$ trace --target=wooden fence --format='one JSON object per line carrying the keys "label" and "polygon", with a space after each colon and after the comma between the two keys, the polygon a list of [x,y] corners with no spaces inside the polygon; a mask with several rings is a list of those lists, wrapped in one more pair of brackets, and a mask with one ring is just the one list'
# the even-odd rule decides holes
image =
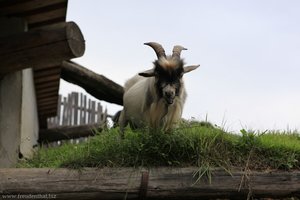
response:
{"label": "wooden fence", "polygon": [[96,124],[101,125],[106,123],[107,116],[107,112],[106,108],[103,112],[103,108],[100,103],[87,98],[87,96],[80,93],[73,92],[66,97],[59,96],[57,117],[48,118],[48,128],[54,128],[64,126],[92,125]]}

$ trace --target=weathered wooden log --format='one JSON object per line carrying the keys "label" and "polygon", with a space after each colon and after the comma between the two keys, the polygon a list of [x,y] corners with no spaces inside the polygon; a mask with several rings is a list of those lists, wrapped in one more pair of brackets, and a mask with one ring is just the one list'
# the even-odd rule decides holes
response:
{"label": "weathered wooden log", "polygon": [[46,28],[3,37],[0,37],[0,74],[3,74],[31,67],[36,68],[58,65],[64,60],[82,56],[85,50],[85,42],[82,34],[78,26],[73,22],[68,22],[55,25]]}
{"label": "weathered wooden log", "polygon": [[92,136],[98,131],[100,131],[103,129],[98,126],[100,125],[82,125],[78,126],[72,126],[62,127],[47,129],[41,129],[39,132],[39,143],[47,143],[62,140],[76,139],[76,138]]}
{"label": "weathered wooden log", "polygon": [[194,175],[198,168],[157,168],[148,170],[144,170],[133,168],[113,168],[95,169],[89,168],[78,171],[65,169],[22,169],[0,169],[0,195],[12,195],[34,195],[48,195],[60,199],[144,199],[212,199],[217,198],[246,199],[248,195],[257,198],[265,198],[300,197],[300,171],[274,171],[264,172],[252,171],[251,174],[233,170],[231,174],[220,169],[216,169],[212,171],[211,183],[205,176],[199,182]]}
{"label": "weathered wooden log", "polygon": [[63,61],[62,64],[61,78],[69,82],[77,85],[83,88],[90,94],[96,98],[102,100],[120,105],[124,104],[123,103],[123,87],[102,75],[96,73],[76,63],[69,61]]}

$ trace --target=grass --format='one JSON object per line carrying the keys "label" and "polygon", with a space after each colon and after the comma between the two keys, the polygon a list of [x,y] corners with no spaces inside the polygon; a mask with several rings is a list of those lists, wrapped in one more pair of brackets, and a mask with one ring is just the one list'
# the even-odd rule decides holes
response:
{"label": "grass", "polygon": [[178,128],[171,133],[152,133],[147,130],[138,130],[134,131],[128,128],[125,133],[124,139],[120,138],[119,132],[118,128],[106,130],[89,139],[88,142],[79,144],[65,144],[59,147],[53,148],[40,148],[31,160],[21,160],[17,167],[66,167],[70,168],[93,167],[138,167],[173,166],[180,167],[195,166],[199,167],[199,171],[194,174],[199,178],[204,175],[209,175],[211,169],[215,167],[220,167],[228,170],[232,167],[236,167],[254,169],[300,169],[300,135],[296,133],[284,132],[270,132],[258,133],[241,130],[241,135],[237,135],[229,133],[208,123],[202,122],[184,122]]}

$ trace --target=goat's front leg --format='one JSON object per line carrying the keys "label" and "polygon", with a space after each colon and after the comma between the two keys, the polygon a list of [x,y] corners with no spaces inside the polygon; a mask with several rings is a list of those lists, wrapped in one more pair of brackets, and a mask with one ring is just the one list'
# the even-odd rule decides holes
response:
{"label": "goat's front leg", "polygon": [[128,121],[127,121],[125,116],[125,112],[123,109],[120,114],[119,121],[120,130],[120,134],[121,138],[124,138],[124,130],[128,123]]}

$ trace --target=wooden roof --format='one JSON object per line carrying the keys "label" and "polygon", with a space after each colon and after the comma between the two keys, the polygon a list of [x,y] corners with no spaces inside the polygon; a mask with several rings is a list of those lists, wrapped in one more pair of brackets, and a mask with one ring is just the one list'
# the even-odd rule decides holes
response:
{"label": "wooden roof", "polygon": [[[0,16],[24,18],[27,23],[29,31],[35,29],[63,22],[65,22],[66,18],[67,6],[68,0],[0,0]],[[38,69],[34,69],[34,78],[35,84],[38,109],[39,116],[44,119],[48,117],[55,116],[57,112],[58,94],[60,78],[61,66],[54,66],[43,68],[42,66]]]}

